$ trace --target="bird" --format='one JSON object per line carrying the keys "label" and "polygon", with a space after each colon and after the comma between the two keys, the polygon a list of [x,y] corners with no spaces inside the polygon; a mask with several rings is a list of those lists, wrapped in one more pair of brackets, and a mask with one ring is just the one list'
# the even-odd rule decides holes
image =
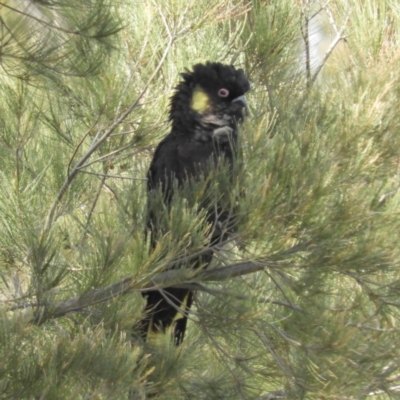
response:
{"label": "bird", "polygon": [[[232,172],[238,145],[238,126],[247,114],[247,103],[245,95],[250,89],[249,81],[243,70],[230,65],[216,62],[207,62],[194,65],[191,70],[187,70],[181,74],[181,80],[176,87],[170,101],[169,120],[171,124],[171,131],[157,146],[147,174],[147,192],[149,205],[161,191],[163,202],[167,210],[173,198],[188,181],[203,179],[221,163],[227,163],[229,172]],[[193,291],[182,288],[166,288],[161,290],[151,290],[141,293],[146,301],[143,318],[140,324],[141,337],[146,340],[150,332],[165,332],[171,325],[174,344],[179,347],[184,338],[187,322],[187,318],[193,299]],[[187,265],[191,268],[206,268],[212,260],[214,252],[213,246],[226,239],[233,225],[231,212],[207,201],[201,206],[206,209],[207,220],[211,227],[209,249],[202,254],[189,260]],[[151,247],[155,248],[160,232],[164,233],[161,219],[157,217],[160,207],[156,210],[150,206],[148,207],[147,226],[151,233]]]}

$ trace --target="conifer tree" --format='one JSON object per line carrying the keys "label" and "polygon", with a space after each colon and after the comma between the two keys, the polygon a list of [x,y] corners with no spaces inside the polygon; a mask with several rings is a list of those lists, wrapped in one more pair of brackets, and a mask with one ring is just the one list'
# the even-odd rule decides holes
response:
{"label": "conifer tree", "polygon": [[[396,399],[400,390],[399,213],[398,173],[400,140],[398,55],[400,8],[396,0],[233,0],[162,0],[114,2],[110,0],[33,1],[0,0],[0,399],[144,399],[148,397],[164,399]],[[146,172],[155,146],[169,132],[168,101],[184,69],[209,60],[244,68],[253,86],[247,97],[251,114],[241,128],[240,172],[236,184],[227,191],[222,180],[214,187],[216,198],[224,193],[237,201],[238,226],[234,235],[221,246],[208,270],[187,270],[180,261],[206,250],[210,229],[194,198],[174,198],[171,210],[159,210],[171,230],[151,249],[146,223]],[[184,344],[176,350],[168,334],[143,343],[138,332],[144,306],[141,291],[172,286],[196,290]],[[179,260],[180,269],[171,269]]]}

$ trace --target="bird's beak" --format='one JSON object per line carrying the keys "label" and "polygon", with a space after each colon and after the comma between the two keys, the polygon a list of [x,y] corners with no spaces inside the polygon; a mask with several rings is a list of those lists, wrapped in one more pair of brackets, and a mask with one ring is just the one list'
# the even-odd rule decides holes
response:
{"label": "bird's beak", "polygon": [[246,99],[244,95],[242,95],[238,97],[231,101],[234,102],[240,102],[244,105],[243,106],[247,108],[248,104]]}

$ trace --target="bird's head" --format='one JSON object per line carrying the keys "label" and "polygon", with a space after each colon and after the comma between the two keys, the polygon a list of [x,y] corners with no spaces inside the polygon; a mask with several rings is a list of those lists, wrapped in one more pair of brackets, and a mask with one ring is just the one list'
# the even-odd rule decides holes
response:
{"label": "bird's head", "polygon": [[244,95],[250,88],[249,82],[242,69],[235,69],[233,66],[208,62],[204,64],[198,64],[193,67],[192,71],[188,71],[182,74],[182,80],[178,85],[174,94],[171,99],[170,119],[173,125],[173,131],[185,135],[193,133],[198,129],[211,132],[224,127],[236,128],[236,123],[243,119],[245,109],[247,105]]}

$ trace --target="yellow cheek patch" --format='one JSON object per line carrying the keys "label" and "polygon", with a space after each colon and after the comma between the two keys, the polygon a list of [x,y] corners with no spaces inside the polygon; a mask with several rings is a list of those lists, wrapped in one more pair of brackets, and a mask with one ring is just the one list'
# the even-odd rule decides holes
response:
{"label": "yellow cheek patch", "polygon": [[191,109],[201,114],[202,114],[207,111],[210,107],[210,101],[209,97],[206,92],[198,86],[194,89],[191,104]]}

